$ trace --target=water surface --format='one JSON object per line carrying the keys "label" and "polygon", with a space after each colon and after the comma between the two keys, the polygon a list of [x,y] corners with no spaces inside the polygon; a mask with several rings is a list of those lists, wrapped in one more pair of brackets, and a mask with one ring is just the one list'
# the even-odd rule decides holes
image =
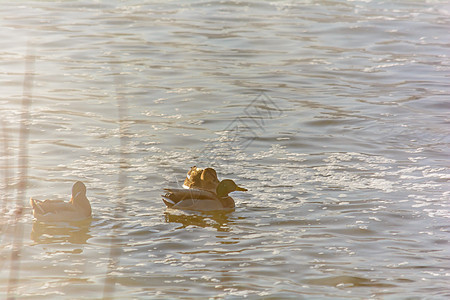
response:
{"label": "water surface", "polygon": [[[148,1],[49,2],[33,1],[5,4],[0,9],[0,85],[1,140],[0,295],[30,299],[45,297],[98,299],[103,297],[172,299],[225,298],[360,299],[449,298],[449,263],[449,85],[450,5],[445,1],[398,1],[392,2],[335,0],[331,1]],[[206,214],[166,211],[160,197],[165,187],[178,187],[192,165],[215,167],[221,179],[231,178],[250,191],[234,193],[237,209],[229,214]],[[68,199],[73,181],[85,181],[93,209],[93,219],[85,222],[46,224],[33,220],[27,199],[32,196],[42,199]],[[22,99],[31,99],[30,107],[22,106]],[[29,110],[26,123],[20,119]]]}

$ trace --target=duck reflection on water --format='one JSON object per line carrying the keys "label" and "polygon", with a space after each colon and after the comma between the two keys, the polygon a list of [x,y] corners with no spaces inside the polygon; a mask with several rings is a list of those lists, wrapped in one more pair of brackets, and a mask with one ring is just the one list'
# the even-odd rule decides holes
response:
{"label": "duck reflection on water", "polygon": [[234,218],[232,218],[230,213],[220,212],[205,213],[197,212],[189,212],[177,210],[165,211],[164,216],[166,223],[178,223],[182,225],[177,229],[193,226],[205,228],[212,228],[216,230],[222,232],[229,232],[231,229],[230,225],[234,224]]}
{"label": "duck reflection on water", "polygon": [[35,220],[33,223],[31,234],[31,239],[39,244],[50,244],[67,243],[76,244],[87,244],[87,242],[92,236],[90,233],[92,219],[88,219],[83,221],[73,222],[68,223],[64,222],[47,223]]}

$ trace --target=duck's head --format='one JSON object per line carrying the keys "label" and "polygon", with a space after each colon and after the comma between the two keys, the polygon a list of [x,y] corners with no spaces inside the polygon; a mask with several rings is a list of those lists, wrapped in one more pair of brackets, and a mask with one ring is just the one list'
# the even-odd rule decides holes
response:
{"label": "duck's head", "polygon": [[221,181],[217,187],[216,192],[218,197],[227,197],[229,193],[236,191],[247,191],[247,189],[240,187],[232,180],[230,179],[225,179]]}
{"label": "duck's head", "polygon": [[190,176],[194,175],[194,174],[198,173],[199,170],[200,169],[195,166],[194,166],[192,167],[191,167],[187,174],[187,177],[190,178]]}
{"label": "duck's head", "polygon": [[79,197],[86,196],[86,187],[83,182],[79,181],[78,181],[73,185],[72,190],[72,199],[75,199]]}
{"label": "duck's head", "polygon": [[201,175],[201,179],[202,181],[211,182],[215,183],[214,182],[218,183],[219,181],[217,177],[217,175],[216,171],[212,168],[205,168],[202,173]]}
{"label": "duck's head", "polygon": [[187,179],[193,182],[196,182],[200,180],[200,177],[203,170],[194,166],[188,171],[187,175]]}

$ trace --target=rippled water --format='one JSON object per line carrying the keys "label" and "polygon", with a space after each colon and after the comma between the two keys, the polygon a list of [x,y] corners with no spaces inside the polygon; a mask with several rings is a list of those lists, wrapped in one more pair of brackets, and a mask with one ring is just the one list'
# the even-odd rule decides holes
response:
{"label": "rippled water", "polygon": [[[447,1],[330,1],[169,1],[25,2],[2,4],[0,11],[0,85],[1,142],[0,295],[32,299],[47,296],[66,298],[225,298],[362,299],[450,298],[449,194],[449,142],[450,6]],[[179,187],[190,166],[215,166],[220,178],[231,178],[250,191],[234,193],[237,209],[230,214],[203,214],[167,211],[160,197],[165,187]],[[46,224],[32,220],[28,197],[69,199],[71,186],[76,179],[85,181],[93,209],[93,219],[87,222]],[[30,95],[30,107],[21,103]],[[26,179],[26,189],[19,188]]]}

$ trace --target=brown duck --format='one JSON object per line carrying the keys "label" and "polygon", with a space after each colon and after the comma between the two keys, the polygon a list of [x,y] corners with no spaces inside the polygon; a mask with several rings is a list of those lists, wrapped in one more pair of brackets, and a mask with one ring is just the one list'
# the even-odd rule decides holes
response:
{"label": "brown duck", "polygon": [[225,179],[218,184],[215,192],[207,190],[195,189],[165,189],[166,194],[162,196],[163,200],[167,207],[177,209],[199,211],[217,211],[230,210],[235,207],[235,202],[228,194],[234,191],[247,191],[247,189],[237,186],[233,180],[229,179]]}
{"label": "brown duck", "polygon": [[31,198],[30,203],[33,209],[33,215],[38,221],[59,222],[63,221],[66,222],[85,220],[91,216],[91,206],[86,194],[86,187],[83,182],[77,181],[72,188],[72,196],[70,202],[65,202],[61,200],[48,200],[42,201]]}
{"label": "brown duck", "polygon": [[183,185],[184,188],[191,189],[198,189],[210,191],[215,193],[220,181],[218,179],[216,171],[212,168],[207,168],[203,169],[193,166],[189,171]]}

